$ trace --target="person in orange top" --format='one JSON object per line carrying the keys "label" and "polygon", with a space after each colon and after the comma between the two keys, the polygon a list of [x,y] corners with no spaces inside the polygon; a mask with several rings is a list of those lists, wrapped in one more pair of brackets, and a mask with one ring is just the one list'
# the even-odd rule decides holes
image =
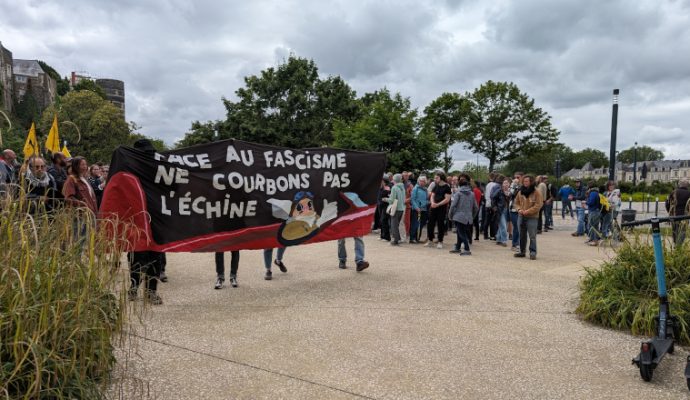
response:
{"label": "person in orange top", "polygon": [[518,219],[520,242],[520,251],[514,254],[515,257],[527,257],[525,253],[528,235],[529,235],[530,243],[529,247],[531,260],[535,260],[537,252],[537,245],[536,241],[538,222],[540,211],[543,205],[543,198],[539,190],[536,190],[534,179],[528,175],[522,177],[522,186],[518,192],[515,201],[515,207],[518,213]]}
{"label": "person in orange top", "polygon": [[65,198],[65,202],[72,207],[84,207],[89,209],[95,214],[98,210],[96,197],[92,187],[87,179],[88,175],[88,166],[86,160],[82,157],[74,157],[71,162],[71,167],[70,174],[64,184],[62,192]]}

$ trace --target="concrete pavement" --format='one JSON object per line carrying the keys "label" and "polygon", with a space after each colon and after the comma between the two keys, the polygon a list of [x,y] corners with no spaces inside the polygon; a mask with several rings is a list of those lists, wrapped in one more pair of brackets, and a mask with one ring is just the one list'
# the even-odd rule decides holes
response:
{"label": "concrete pavement", "polygon": [[[444,250],[413,245],[391,246],[373,234],[364,239],[371,268],[357,274],[350,258],[347,270],[338,270],[335,241],[287,249],[284,260],[289,270],[286,275],[274,268],[272,281],[264,281],[261,251],[242,251],[238,288],[212,289],[215,278],[213,254],[168,254],[168,283],[159,285],[164,304],[148,310],[138,331],[137,350],[127,359],[129,372],[134,372],[152,398],[167,399],[615,399],[620,398],[689,399],[683,374],[687,349],[679,349],[659,366],[651,383],[644,383],[630,360],[638,351],[641,338],[590,325],[573,313],[578,301],[578,281],[584,266],[594,266],[610,255],[609,249],[585,247],[582,239],[569,236],[574,222],[556,217],[557,230],[538,236],[538,260],[514,259],[510,250],[482,240],[472,247],[473,256],[463,257],[447,253],[455,238],[447,238]],[[122,398],[139,397],[130,382],[123,384]],[[353,242],[348,239],[348,253],[354,257]]]}

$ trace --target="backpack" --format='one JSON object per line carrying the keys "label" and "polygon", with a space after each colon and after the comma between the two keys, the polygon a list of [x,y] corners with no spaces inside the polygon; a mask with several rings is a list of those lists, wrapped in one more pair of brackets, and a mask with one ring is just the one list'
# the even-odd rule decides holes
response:
{"label": "backpack", "polygon": [[599,194],[599,201],[601,208],[600,210],[601,214],[606,214],[611,211],[609,210],[611,209],[610,204],[607,197],[600,193]]}

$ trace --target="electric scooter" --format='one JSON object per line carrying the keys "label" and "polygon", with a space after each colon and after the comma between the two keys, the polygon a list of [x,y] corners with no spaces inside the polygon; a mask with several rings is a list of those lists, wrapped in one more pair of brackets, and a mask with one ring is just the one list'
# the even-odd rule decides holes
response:
{"label": "electric scooter", "polygon": [[[631,227],[652,224],[652,231],[659,301],[659,315],[655,318],[656,336],[650,340],[642,343],[639,355],[631,361],[639,367],[641,378],[645,381],[651,381],[654,370],[666,354],[674,354],[674,340],[680,336],[680,326],[676,316],[671,315],[667,295],[665,275],[665,268],[660,229],[660,222],[673,222],[690,219],[690,216],[678,216],[676,217],[653,218],[645,220],[621,223],[621,227]],[[688,364],[685,371],[688,386],[690,390],[690,357],[688,357]]]}

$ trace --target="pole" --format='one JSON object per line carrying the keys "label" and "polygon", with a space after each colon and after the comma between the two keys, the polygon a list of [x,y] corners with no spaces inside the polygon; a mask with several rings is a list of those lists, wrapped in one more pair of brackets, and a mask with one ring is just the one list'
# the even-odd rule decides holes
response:
{"label": "pole", "polygon": [[619,89],[613,89],[613,101],[612,116],[611,135],[610,152],[609,175],[609,181],[615,181],[615,175],[616,153],[615,154],[616,147],[617,125],[618,107],[618,103]]}
{"label": "pole", "polygon": [[637,142],[635,142],[634,150],[633,155],[633,191],[634,191],[637,184]]}

